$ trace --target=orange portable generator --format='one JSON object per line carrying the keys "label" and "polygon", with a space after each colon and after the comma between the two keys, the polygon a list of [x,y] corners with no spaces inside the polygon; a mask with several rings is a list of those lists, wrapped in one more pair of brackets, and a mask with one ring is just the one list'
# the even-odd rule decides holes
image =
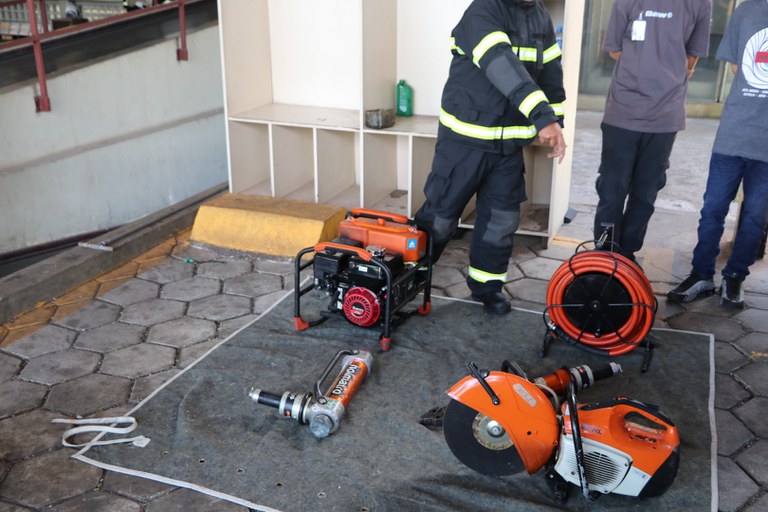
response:
{"label": "orange portable generator", "polygon": [[[379,339],[382,350],[389,350],[391,343],[391,329],[414,313],[425,315],[430,311],[430,294],[432,270],[431,241],[427,232],[418,229],[413,221],[401,215],[361,208],[351,210],[339,226],[339,237],[330,242],[323,242],[301,250],[295,258],[295,329],[304,330],[335,316],[344,318],[352,324],[368,328],[381,325],[383,329]],[[301,296],[315,289],[324,292],[331,297],[326,311],[321,311],[319,320],[308,322],[302,319],[300,309]],[[401,309],[423,291],[423,304],[414,311],[405,312]],[[301,287],[301,271],[313,265],[313,282],[304,288]],[[314,253],[313,258],[303,259],[309,253]]]}

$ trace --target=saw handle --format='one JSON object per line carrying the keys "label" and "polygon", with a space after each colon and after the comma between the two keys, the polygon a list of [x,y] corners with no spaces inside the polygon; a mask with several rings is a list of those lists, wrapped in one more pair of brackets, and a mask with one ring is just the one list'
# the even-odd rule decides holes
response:
{"label": "saw handle", "polygon": [[[658,417],[640,409],[630,408],[622,417],[622,426],[630,437],[634,439],[655,443],[668,443],[673,441],[674,434],[669,426],[660,422]],[[625,407],[619,406],[622,410]]]}

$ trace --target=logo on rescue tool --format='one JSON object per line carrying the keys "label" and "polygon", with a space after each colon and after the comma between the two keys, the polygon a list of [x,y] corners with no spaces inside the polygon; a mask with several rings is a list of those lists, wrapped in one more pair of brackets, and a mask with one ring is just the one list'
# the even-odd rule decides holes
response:
{"label": "logo on rescue tool", "polygon": [[345,371],[337,383],[329,394],[339,396],[343,396],[350,383],[353,379],[362,369],[359,365],[355,364],[350,364]]}
{"label": "logo on rescue tool", "polygon": [[407,249],[416,249],[417,247],[417,239],[415,238],[408,238],[407,241]]}

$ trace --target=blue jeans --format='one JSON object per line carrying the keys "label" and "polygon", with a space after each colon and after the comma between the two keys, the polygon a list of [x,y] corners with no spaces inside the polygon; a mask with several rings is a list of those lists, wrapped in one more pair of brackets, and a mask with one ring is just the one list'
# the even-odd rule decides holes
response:
{"label": "blue jeans", "polygon": [[698,242],[693,253],[692,269],[705,278],[714,277],[716,260],[720,250],[720,242],[724,229],[724,223],[730,204],[736,196],[739,186],[743,182],[743,202],[741,207],[740,224],[737,230],[732,252],[722,272],[723,275],[734,275],[743,280],[749,273],[749,268],[756,259],[768,221],[768,162],[713,153],[710,162],[710,167],[698,229]]}

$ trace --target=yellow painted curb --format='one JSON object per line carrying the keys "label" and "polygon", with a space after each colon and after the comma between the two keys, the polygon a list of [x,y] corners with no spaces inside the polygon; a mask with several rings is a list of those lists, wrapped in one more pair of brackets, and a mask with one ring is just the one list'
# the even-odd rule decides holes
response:
{"label": "yellow painted curb", "polygon": [[339,223],[345,218],[346,210],[342,207],[325,204],[318,204],[279,198],[240,194],[223,194],[208,201],[199,208],[190,237],[190,241],[235,250],[285,257],[294,257],[300,250],[320,242],[331,240],[338,236]]}

